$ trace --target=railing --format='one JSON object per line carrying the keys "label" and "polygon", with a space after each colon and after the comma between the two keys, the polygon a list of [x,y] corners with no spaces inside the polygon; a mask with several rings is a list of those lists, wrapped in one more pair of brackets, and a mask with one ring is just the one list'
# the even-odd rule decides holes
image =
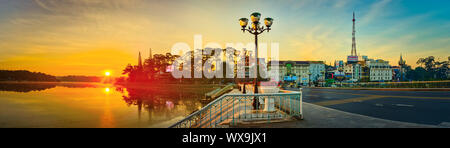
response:
{"label": "railing", "polygon": [[[302,96],[301,92],[291,92],[287,93],[257,94],[226,94],[218,98],[199,110],[190,115],[184,119],[169,127],[172,128],[213,128],[220,127],[237,126],[239,122],[257,121],[270,123],[274,120],[296,117],[302,118]],[[255,102],[261,104],[261,105],[255,107]]]}

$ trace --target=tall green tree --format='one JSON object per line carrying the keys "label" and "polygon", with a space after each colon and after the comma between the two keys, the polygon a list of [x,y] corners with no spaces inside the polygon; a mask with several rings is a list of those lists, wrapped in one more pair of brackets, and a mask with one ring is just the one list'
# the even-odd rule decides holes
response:
{"label": "tall green tree", "polygon": [[417,59],[419,60],[416,63],[420,65],[413,70],[409,70],[407,73],[407,78],[411,80],[443,80],[448,79],[448,75],[447,74],[449,70],[450,57],[449,56],[447,61],[437,61],[434,56],[429,56],[429,57]]}
{"label": "tall green tree", "polygon": [[434,56],[430,56],[426,58],[420,58],[416,63],[422,66],[422,65],[426,67],[423,67],[428,71],[432,71],[436,64],[435,59],[435,57]]}

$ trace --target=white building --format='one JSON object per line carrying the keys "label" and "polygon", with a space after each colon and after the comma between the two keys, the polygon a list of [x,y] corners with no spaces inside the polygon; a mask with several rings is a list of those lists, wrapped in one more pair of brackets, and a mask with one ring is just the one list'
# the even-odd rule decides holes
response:
{"label": "white building", "polygon": [[325,70],[325,66],[322,61],[317,62],[311,61],[313,62],[307,61],[269,61],[268,65],[269,77],[273,78],[276,74],[270,72],[273,72],[278,71],[278,79],[281,81],[289,82],[293,82],[299,85],[308,85],[310,81],[311,82],[319,81],[324,80],[325,76],[324,74]]}
{"label": "white building", "polygon": [[369,73],[370,81],[391,81],[393,76],[393,74],[391,66],[390,66],[388,61],[385,61],[380,59],[376,60],[371,59],[367,61],[367,66],[368,66],[370,70]]}

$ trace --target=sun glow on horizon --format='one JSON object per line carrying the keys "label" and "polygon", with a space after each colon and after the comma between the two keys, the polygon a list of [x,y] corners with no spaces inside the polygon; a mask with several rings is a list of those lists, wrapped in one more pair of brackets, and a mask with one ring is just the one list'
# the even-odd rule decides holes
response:
{"label": "sun glow on horizon", "polygon": [[111,72],[109,71],[105,71],[104,75],[106,76],[110,76],[111,74]]}
{"label": "sun glow on horizon", "polygon": [[[250,1],[243,2],[239,5],[226,1],[203,2],[190,0],[173,2],[148,0],[144,1],[129,1],[113,0],[92,2],[88,0],[69,1],[59,0],[35,0],[33,1],[10,1],[0,4],[1,13],[0,38],[0,68],[7,70],[29,70],[57,76],[76,75],[89,75],[103,77],[121,76],[121,72],[128,63],[136,65],[139,52],[143,52],[144,58],[148,55],[147,49],[152,48],[153,53],[167,53],[174,44],[181,42],[194,47],[192,40],[195,33],[203,36],[202,48],[209,42],[219,43],[224,49],[227,43],[253,43],[254,39],[247,35],[243,35],[238,20],[257,10],[261,12],[263,18],[270,16],[276,20],[270,32],[260,37],[259,44],[277,42],[280,46],[279,56],[281,60],[306,61],[304,60],[322,61],[333,64],[335,60],[344,60],[351,50],[352,14],[355,10],[356,20],[356,40],[357,52],[375,59],[383,59],[395,66],[401,53],[408,64],[415,68],[417,59],[429,56],[444,59],[449,55],[450,39],[447,32],[450,25],[449,10],[445,4],[450,2],[434,3],[425,3],[418,1],[402,1],[382,0],[366,2],[362,5],[356,0],[334,1],[316,1],[312,0],[276,2],[265,0],[257,5]],[[214,7],[218,5],[224,6],[216,9],[196,9]],[[178,22],[189,22],[181,28]],[[107,75],[104,68],[114,72]],[[196,23],[205,19],[211,19],[204,23]],[[235,10],[228,13],[222,13],[230,9]]]}

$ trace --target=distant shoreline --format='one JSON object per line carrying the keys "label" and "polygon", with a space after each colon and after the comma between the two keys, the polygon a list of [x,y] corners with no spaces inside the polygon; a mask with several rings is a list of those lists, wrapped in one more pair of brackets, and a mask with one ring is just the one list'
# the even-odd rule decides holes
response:
{"label": "distant shoreline", "polygon": [[225,86],[225,84],[178,84],[172,83],[174,84],[162,83],[153,83],[157,85],[152,85],[152,83],[143,82],[136,82],[116,83],[111,83],[91,82],[71,82],[61,81],[57,82],[45,81],[0,81],[0,84],[49,84],[60,85],[69,84],[67,85],[76,84],[96,85],[101,86],[119,86],[131,88],[145,88],[166,87],[182,87],[186,88],[195,87],[206,87],[206,88],[210,87],[214,87]]}
{"label": "distant shoreline", "polygon": [[54,84],[52,83],[56,84],[69,83],[92,83],[90,84],[94,83],[105,84],[107,83],[95,82],[90,82],[78,81],[80,82],[74,81],[0,81],[0,83],[39,83]]}
{"label": "distant shoreline", "polygon": [[99,87],[110,86],[114,84],[111,84],[96,82],[61,82],[63,81],[56,82],[38,81],[0,81],[0,84],[9,85],[44,85],[63,86],[74,86],[95,87]]}
{"label": "distant shoreline", "polygon": [[[40,72],[33,72],[26,70],[0,70],[0,81],[23,82],[21,81],[30,82],[102,82],[104,78],[105,77],[93,76],[75,75],[59,76],[55,76],[48,74]],[[115,79],[116,78],[110,77],[111,79]]]}

